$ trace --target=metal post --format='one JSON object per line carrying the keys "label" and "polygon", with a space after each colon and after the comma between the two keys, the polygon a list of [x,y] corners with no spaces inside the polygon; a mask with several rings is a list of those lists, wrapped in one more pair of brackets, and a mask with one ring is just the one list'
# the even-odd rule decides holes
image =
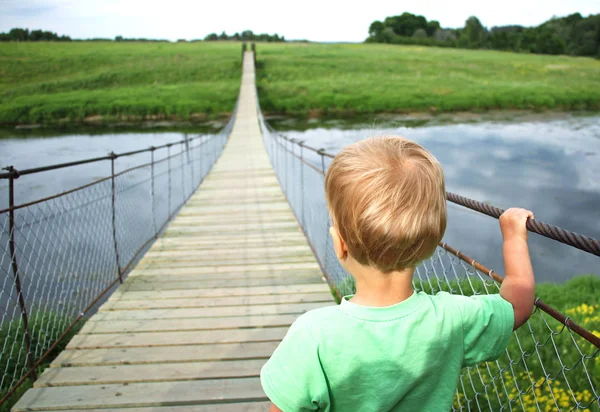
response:
{"label": "metal post", "polygon": [[284,159],[284,173],[285,171],[284,178],[284,191],[287,196],[287,190],[288,184],[287,186],[288,178],[288,154],[286,153],[287,149],[286,145],[286,141],[284,140],[282,147]]}
{"label": "metal post", "polygon": [[152,201],[151,207],[153,230],[156,238],[158,238],[158,230],[156,225],[155,210],[155,162],[154,153],[156,149],[153,145],[150,149],[151,151],[151,203]]}
{"label": "metal post", "polygon": [[191,191],[195,190],[196,187],[195,174],[193,157],[194,155],[194,150],[192,146],[191,153],[190,155],[190,142],[194,140],[192,139],[191,138],[188,142],[187,135],[186,133],[186,147],[188,154],[188,164],[190,164],[191,168]]}
{"label": "metal post", "polygon": [[17,298],[21,313],[21,317],[23,324],[24,335],[27,353],[27,363],[32,371],[31,376],[32,382],[37,379],[34,356],[32,349],[31,337],[29,329],[29,319],[20,276],[16,254],[16,245],[15,234],[16,228],[14,212],[14,180],[19,177],[18,171],[11,166],[5,169],[11,173],[9,180],[9,246],[11,258],[11,263],[14,280],[15,289],[17,294]]}
{"label": "metal post", "polygon": [[253,53],[253,62],[255,68],[256,66],[256,46],[254,42],[251,44],[251,48]]}
{"label": "metal post", "polygon": [[300,140],[299,144],[300,148],[300,176],[301,184],[300,182],[301,198],[301,224],[304,229],[305,227],[305,220],[304,199],[305,195],[304,186],[304,182],[303,171],[304,165],[303,152],[304,142]]}
{"label": "metal post", "polygon": [[325,150],[326,149],[322,148],[317,151],[317,152],[321,157],[322,172],[324,176],[326,174],[325,169],[324,160],[324,156]]}
{"label": "metal post", "polygon": [[200,174],[199,185],[202,180],[204,176],[202,164],[203,150],[203,141],[204,137],[201,137],[200,139],[199,150],[199,166]]}
{"label": "metal post", "polygon": [[121,264],[120,266],[119,252],[117,239],[116,218],[116,201],[115,178],[115,160],[117,156],[113,151],[108,155],[111,156],[111,180],[112,202],[112,220],[113,238],[115,255],[118,274],[119,282],[123,284]]}
{"label": "metal post", "polygon": [[167,220],[169,220],[171,215],[171,154],[170,156],[171,150],[171,145],[173,144],[167,144],[168,154],[168,203],[168,207]]}
{"label": "metal post", "polygon": [[182,202],[182,206],[185,202],[186,198],[185,189],[185,185],[184,180],[185,182],[184,167],[184,151],[183,144],[184,144],[182,141],[182,146],[180,154],[181,164],[181,180]]}

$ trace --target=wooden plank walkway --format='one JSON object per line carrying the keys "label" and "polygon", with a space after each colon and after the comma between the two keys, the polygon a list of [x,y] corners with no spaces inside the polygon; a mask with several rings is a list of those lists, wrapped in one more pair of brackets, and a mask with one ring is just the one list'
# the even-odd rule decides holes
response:
{"label": "wooden plank walkway", "polygon": [[259,373],[261,368],[296,317],[308,310],[334,303],[314,257],[281,191],[264,148],[257,115],[252,52],[245,53],[238,111],[231,136],[222,156],[198,190],[121,286],[88,322],[12,410],[17,411],[51,410],[55,411],[80,410],[147,412],[232,411],[265,411],[269,404],[260,386]]}

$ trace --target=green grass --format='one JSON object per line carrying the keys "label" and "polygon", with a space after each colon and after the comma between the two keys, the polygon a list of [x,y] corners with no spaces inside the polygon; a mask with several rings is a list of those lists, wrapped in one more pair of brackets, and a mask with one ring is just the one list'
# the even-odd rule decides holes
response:
{"label": "green grass", "polygon": [[[0,375],[5,377],[0,390],[0,398],[4,397],[10,389],[29,369],[25,353],[24,332],[20,320],[5,323],[0,329],[0,341],[5,349],[0,358]],[[38,356],[45,352],[54,342],[72,321],[67,316],[46,312],[31,313],[29,326],[32,348],[36,348]],[[36,370],[38,376],[50,365],[51,361],[63,351],[68,343],[77,333],[86,321],[80,320],[49,354]],[[0,412],[9,412],[11,408],[32,385],[31,379],[27,379],[7,401],[0,405]]]}
{"label": "green grass", "polygon": [[[369,114],[383,112],[432,111],[481,111],[491,109],[600,109],[600,61],[588,58],[518,54],[506,52],[376,44],[331,45],[317,44],[272,44],[258,43],[257,47],[258,83],[261,106],[267,112],[305,116]],[[229,42],[163,43],[108,42],[31,43],[2,42],[0,46],[0,124],[72,124],[100,114],[104,122],[151,120],[200,120],[225,116],[232,111],[238,93],[241,70],[241,43]]]}
{"label": "green grass", "polygon": [[90,116],[101,115],[110,120],[175,119],[189,119],[224,116],[232,112],[237,97],[241,75],[241,47],[239,43],[118,43],[114,42],[40,43],[23,43],[9,42],[0,44],[0,124],[78,122]]}
{"label": "green grass", "polygon": [[533,55],[493,51],[447,49],[428,47],[372,44],[334,45],[302,44],[259,44],[257,48],[258,84],[261,107],[265,112],[284,113],[299,115],[338,115],[367,114],[381,112],[440,111],[459,111],[497,109],[579,109],[600,110],[600,61],[591,58]]}
{"label": "green grass", "polygon": [[[477,398],[483,410],[500,410],[502,404],[507,409],[507,397],[512,398],[511,405],[518,410],[536,410],[536,404],[543,410],[555,410],[553,395],[562,409],[569,410],[576,405],[572,396],[586,406],[593,399],[590,381],[597,392],[600,388],[600,351],[574,333],[570,333],[557,321],[537,309],[526,325],[517,330],[509,342],[508,355],[503,355],[497,363],[492,362],[463,370],[458,396],[455,400],[455,407],[466,407],[465,399],[471,400],[471,409],[475,409],[475,391],[481,394]],[[535,289],[537,297],[569,317],[596,335],[600,337],[600,276],[596,275],[578,276],[563,284],[538,284]],[[475,294],[495,293],[497,289],[493,282],[463,278],[459,281],[443,282],[421,282],[415,277],[415,288],[431,294],[441,290],[469,296]],[[353,293],[354,283],[351,277],[339,284],[342,293]],[[499,401],[493,386],[501,388]],[[600,411],[597,405],[587,410]],[[527,369],[522,360],[522,353],[526,361]],[[568,391],[567,380],[573,392]],[[504,386],[508,389],[508,395],[503,391]],[[519,397],[519,388],[522,392]]]}

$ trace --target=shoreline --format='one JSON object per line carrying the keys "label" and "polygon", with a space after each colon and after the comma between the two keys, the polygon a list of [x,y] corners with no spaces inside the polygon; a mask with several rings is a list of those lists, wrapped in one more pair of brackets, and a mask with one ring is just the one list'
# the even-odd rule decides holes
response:
{"label": "shoreline", "polygon": [[[536,122],[543,121],[566,120],[576,117],[588,117],[600,115],[600,111],[588,110],[571,110],[567,111],[557,110],[505,110],[438,112],[383,112],[367,114],[354,113],[353,115],[346,114],[328,115],[307,112],[305,115],[266,112],[263,117],[278,130],[302,130],[319,127],[334,128],[339,126],[354,127],[366,126],[370,127],[379,123],[410,127],[420,127],[453,124],[463,124],[484,122],[505,123]],[[66,134],[78,132],[96,132],[100,134],[111,131],[128,132],[146,131],[150,132],[177,131],[195,133],[201,132],[210,133],[216,132],[226,124],[231,113],[224,113],[203,121],[183,120],[179,118],[165,119],[116,119],[112,117],[92,116],[93,120],[83,121],[63,121],[59,123],[17,124],[0,124],[0,138],[10,135],[47,134]]]}

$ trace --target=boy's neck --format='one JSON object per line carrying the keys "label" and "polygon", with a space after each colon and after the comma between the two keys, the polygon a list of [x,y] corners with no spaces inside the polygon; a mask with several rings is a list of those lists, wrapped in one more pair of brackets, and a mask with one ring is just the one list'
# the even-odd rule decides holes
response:
{"label": "boy's neck", "polygon": [[356,292],[354,296],[351,300],[354,303],[365,306],[378,307],[390,306],[401,302],[409,298],[414,292],[412,284],[413,268],[387,273],[383,273],[373,268],[362,266],[357,263],[347,268],[355,279],[356,283]]}

